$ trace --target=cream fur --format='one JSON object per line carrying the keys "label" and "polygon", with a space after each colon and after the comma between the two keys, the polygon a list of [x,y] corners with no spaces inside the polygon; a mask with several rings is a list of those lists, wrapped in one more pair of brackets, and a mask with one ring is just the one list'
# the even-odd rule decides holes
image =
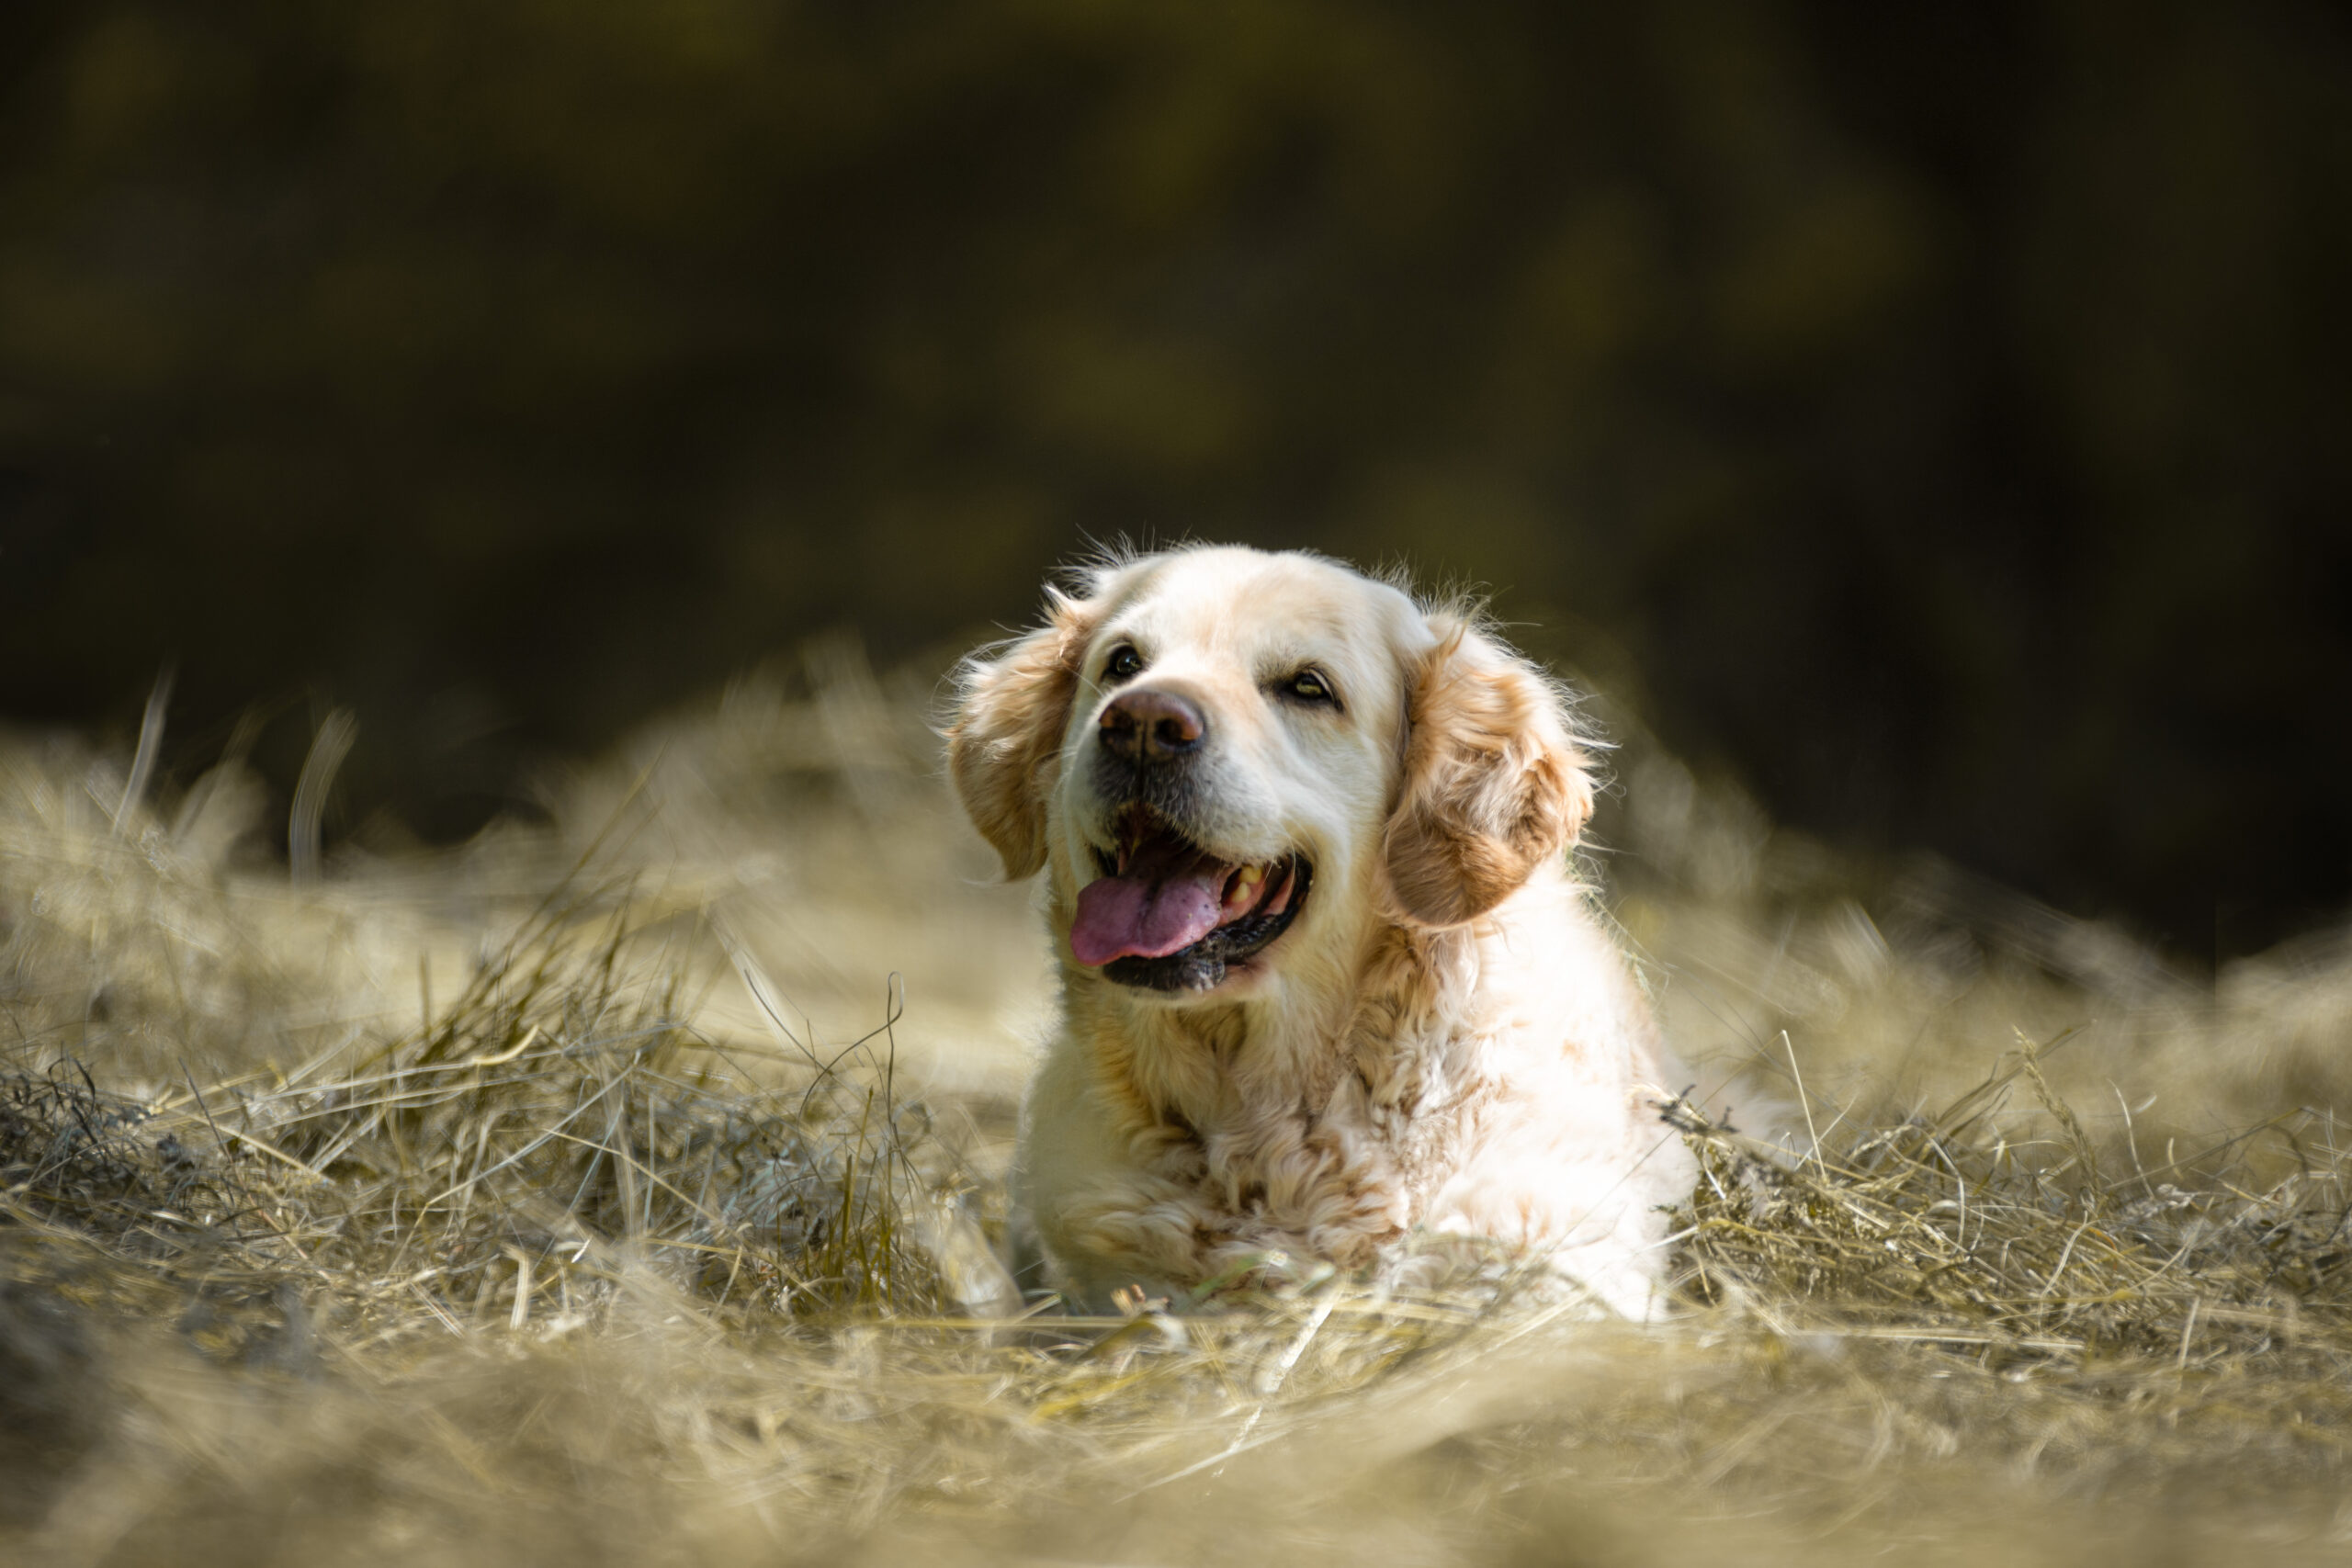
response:
{"label": "cream fur", "polygon": [[[1275,1272],[1322,1258],[1350,1270],[1399,1275],[1414,1234],[1487,1237],[1542,1260],[1623,1314],[1650,1315],[1664,1266],[1665,1206],[1689,1196],[1692,1157],[1654,1111],[1679,1078],[1622,955],[1571,874],[1566,852],[1590,807],[1586,763],[1558,693],[1471,621],[1318,558],[1198,547],[1102,567],[1033,634],[968,660],[951,738],[951,769],[968,812],[1016,876],[1044,870],[1043,902],[1060,960],[1063,1011],[1027,1103],[1019,1163],[1020,1199],[1057,1289],[1096,1310],[1123,1286],[1175,1295],[1237,1269]],[[1076,900],[1123,801],[1102,799],[1094,761],[1109,649],[1134,646],[1148,665],[1135,679],[1191,699],[1210,719],[1188,833],[1237,864],[1303,852],[1316,867],[1311,894],[1292,928],[1210,993],[1169,995],[1123,987],[1075,961],[1068,942]],[[1304,664],[1321,670],[1341,694],[1338,713],[1277,701],[1272,687]]]}

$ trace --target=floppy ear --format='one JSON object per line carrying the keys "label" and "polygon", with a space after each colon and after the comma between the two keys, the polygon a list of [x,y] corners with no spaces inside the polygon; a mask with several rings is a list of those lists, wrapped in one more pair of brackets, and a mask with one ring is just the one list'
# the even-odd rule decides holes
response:
{"label": "floppy ear", "polygon": [[974,655],[958,671],[959,698],[948,730],[950,775],[973,824],[1001,857],[1008,877],[1018,881],[1037,872],[1046,861],[1046,805],[1088,637],[1097,617],[1091,604],[1048,589],[1048,624],[997,649]]}
{"label": "floppy ear", "polygon": [[1408,671],[1408,732],[1401,791],[1385,832],[1385,857],[1395,902],[1407,919],[1430,928],[1459,925],[1487,912],[1524,884],[1538,865],[1571,844],[1592,810],[1592,782],[1557,694],[1533,666],[1450,615],[1433,620],[1439,641]]}

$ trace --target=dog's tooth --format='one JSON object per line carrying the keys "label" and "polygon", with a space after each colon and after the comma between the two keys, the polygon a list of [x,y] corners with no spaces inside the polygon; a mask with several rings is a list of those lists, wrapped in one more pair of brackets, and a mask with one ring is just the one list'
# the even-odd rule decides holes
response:
{"label": "dog's tooth", "polygon": [[1229,913],[1238,913],[1248,908],[1256,897],[1260,874],[1256,867],[1244,867],[1230,876],[1222,903],[1224,910]]}

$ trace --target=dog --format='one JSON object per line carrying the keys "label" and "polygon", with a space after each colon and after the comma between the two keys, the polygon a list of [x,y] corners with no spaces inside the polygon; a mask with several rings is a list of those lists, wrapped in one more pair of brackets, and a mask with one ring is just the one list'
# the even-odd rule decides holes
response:
{"label": "dog", "polygon": [[949,772],[965,809],[1014,880],[1045,873],[1042,900],[1059,964],[1061,1013],[1027,1099],[1016,1161],[1016,1204],[1053,1288],[1078,1311],[1330,1267],[1397,1280],[1452,1237],[1498,1245],[1626,1317],[1650,1318],[1661,1303],[1669,1205],[1690,1198],[1695,1157],[1657,1113],[1679,1077],[1632,970],[1567,856],[1593,806],[1589,752],[1562,692],[1465,608],[1422,605],[1399,588],[1312,554],[1195,547],[1109,561],[1049,592],[1045,624],[963,662],[947,731]]}

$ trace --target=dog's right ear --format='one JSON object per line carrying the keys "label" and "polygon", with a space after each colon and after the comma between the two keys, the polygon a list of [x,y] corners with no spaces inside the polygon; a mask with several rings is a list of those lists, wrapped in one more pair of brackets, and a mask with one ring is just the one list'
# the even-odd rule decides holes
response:
{"label": "dog's right ear", "polygon": [[1046,861],[1046,798],[1052,785],[1087,641],[1100,615],[1091,601],[1077,600],[1049,588],[1047,624],[1007,645],[970,656],[958,671],[958,703],[947,733],[951,777],[974,826],[1000,854],[1009,879],[1025,878],[1042,868]]}

